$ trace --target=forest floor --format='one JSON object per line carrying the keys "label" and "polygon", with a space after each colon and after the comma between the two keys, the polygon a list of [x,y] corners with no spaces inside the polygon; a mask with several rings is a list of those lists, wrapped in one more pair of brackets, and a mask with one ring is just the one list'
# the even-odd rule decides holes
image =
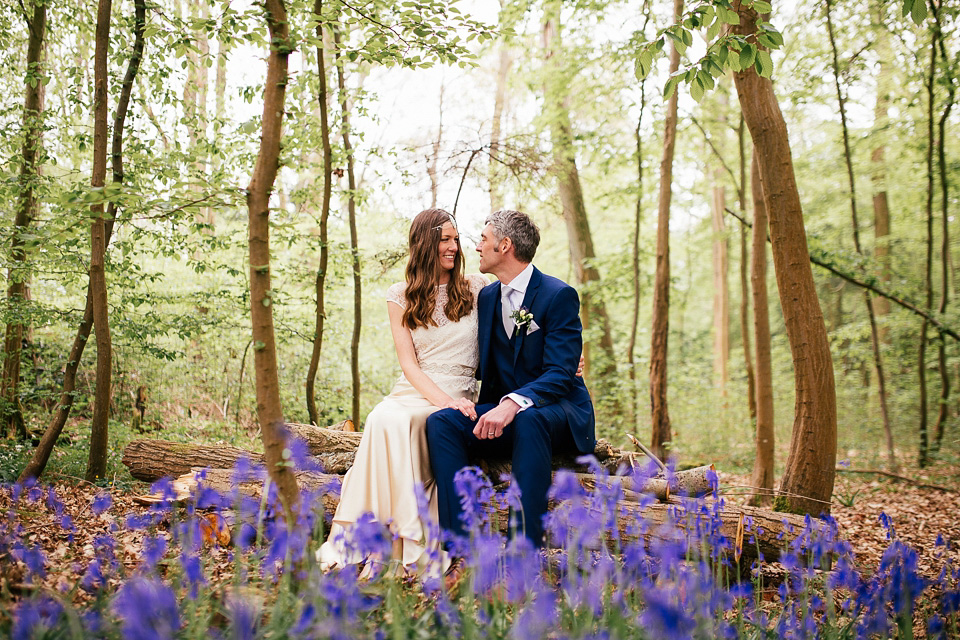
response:
{"label": "forest floor", "polygon": [[[833,511],[842,536],[852,544],[861,570],[868,573],[874,572],[889,541],[887,529],[881,524],[880,515],[885,512],[892,521],[896,536],[918,551],[920,573],[935,578],[944,563],[943,553],[951,553],[956,567],[960,558],[960,469],[944,463],[929,469],[913,483],[875,475],[838,473]],[[118,560],[130,570],[138,564],[144,532],[127,530],[123,525],[127,515],[147,511],[135,499],[137,490],[110,490],[112,505],[105,511],[96,515],[92,506],[94,498],[106,490],[74,479],[52,477],[57,497],[63,504],[63,513],[58,517],[39,503],[20,502],[16,509],[19,522],[24,528],[22,536],[30,545],[42,549],[50,568],[43,582],[46,587],[61,591],[74,585],[91,559],[98,536],[111,533],[117,540],[115,551]],[[0,584],[9,587],[21,586],[23,566],[18,563],[4,563],[0,573]],[[749,477],[720,473],[721,487],[744,486]],[[9,513],[12,506],[9,491],[0,491],[0,513]],[[59,524],[63,514],[70,516],[75,527],[74,533],[68,533]],[[743,498],[732,495],[726,499],[736,503]],[[935,544],[939,535],[948,547]],[[938,489],[920,483],[943,486]],[[141,493],[148,491],[144,484]]]}
{"label": "forest floor", "polygon": [[[852,544],[860,568],[872,572],[879,564],[884,551],[889,546],[888,531],[881,523],[881,513],[890,517],[896,537],[917,551],[920,571],[924,576],[935,577],[944,563],[943,553],[950,553],[956,566],[960,561],[960,468],[945,462],[932,465],[921,474],[914,469],[900,471],[903,475],[915,478],[913,482],[894,479],[879,474],[838,472],[836,479],[831,514],[837,521],[841,536]],[[751,477],[720,473],[720,487],[749,485]],[[939,535],[949,550],[936,544]],[[730,496],[730,501],[740,501],[739,496]]]}

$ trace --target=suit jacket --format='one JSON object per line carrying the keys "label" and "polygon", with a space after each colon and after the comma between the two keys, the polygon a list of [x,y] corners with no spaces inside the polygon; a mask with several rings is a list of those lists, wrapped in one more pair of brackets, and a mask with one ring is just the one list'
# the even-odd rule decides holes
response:
{"label": "suit jacket", "polygon": [[[483,288],[478,297],[478,321],[479,363],[477,377],[482,381],[478,403],[497,403],[508,393],[516,393],[532,400],[536,408],[558,403],[562,407],[578,451],[591,454],[595,446],[595,420],[592,402],[582,378],[575,376],[582,350],[582,327],[579,315],[579,298],[576,290],[559,279],[544,274],[534,267],[533,272],[521,306],[531,312],[539,329],[531,332],[528,327],[519,329],[511,341],[513,354],[492,354],[492,332],[503,322],[499,313],[500,283],[496,282]],[[500,375],[498,368],[509,367],[513,369],[504,376]],[[513,385],[501,382],[503,376],[512,379]]]}

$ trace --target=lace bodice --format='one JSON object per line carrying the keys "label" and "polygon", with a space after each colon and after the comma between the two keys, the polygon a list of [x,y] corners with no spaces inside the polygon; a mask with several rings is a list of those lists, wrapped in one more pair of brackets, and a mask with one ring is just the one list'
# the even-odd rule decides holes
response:
{"label": "lace bodice", "polygon": [[[419,327],[411,331],[412,338],[420,368],[442,389],[448,392],[455,390],[476,391],[475,372],[479,361],[477,307],[476,299],[481,289],[490,282],[481,274],[471,274],[466,277],[474,302],[473,309],[468,315],[456,322],[449,320],[443,312],[448,299],[445,284],[438,287],[435,306],[432,317],[437,326]],[[402,308],[406,307],[405,291],[407,283],[401,282],[390,286],[386,297],[387,301],[398,305]]]}

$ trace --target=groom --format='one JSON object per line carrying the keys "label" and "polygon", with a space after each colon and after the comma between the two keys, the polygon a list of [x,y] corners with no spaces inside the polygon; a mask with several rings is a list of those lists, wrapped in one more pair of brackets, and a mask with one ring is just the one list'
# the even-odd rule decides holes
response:
{"label": "groom", "polygon": [[521,494],[523,532],[537,547],[543,544],[543,517],[547,510],[547,494],[551,481],[551,463],[554,452],[592,453],[595,446],[595,425],[592,403],[582,378],[575,376],[582,348],[578,293],[566,283],[540,272],[531,264],[540,240],[538,228],[526,214],[503,209],[488,216],[477,250],[480,255],[480,272],[495,274],[499,281],[483,288],[478,297],[479,345],[478,378],[482,381],[475,422],[453,408],[436,411],[427,418],[427,432],[430,460],[438,488],[439,522],[444,531],[464,536],[460,502],[453,483],[455,474],[468,464],[468,456],[512,457],[512,470]]}

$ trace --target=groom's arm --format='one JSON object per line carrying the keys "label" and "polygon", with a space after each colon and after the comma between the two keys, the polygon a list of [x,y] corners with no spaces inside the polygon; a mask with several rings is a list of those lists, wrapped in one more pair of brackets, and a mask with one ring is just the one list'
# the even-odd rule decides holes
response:
{"label": "groom's arm", "polygon": [[575,289],[566,284],[557,292],[547,309],[546,315],[540,323],[544,332],[543,363],[541,376],[513,392],[530,399],[535,407],[545,406],[556,402],[569,394],[575,383],[575,377],[582,349],[582,326],[579,315],[579,298]]}

